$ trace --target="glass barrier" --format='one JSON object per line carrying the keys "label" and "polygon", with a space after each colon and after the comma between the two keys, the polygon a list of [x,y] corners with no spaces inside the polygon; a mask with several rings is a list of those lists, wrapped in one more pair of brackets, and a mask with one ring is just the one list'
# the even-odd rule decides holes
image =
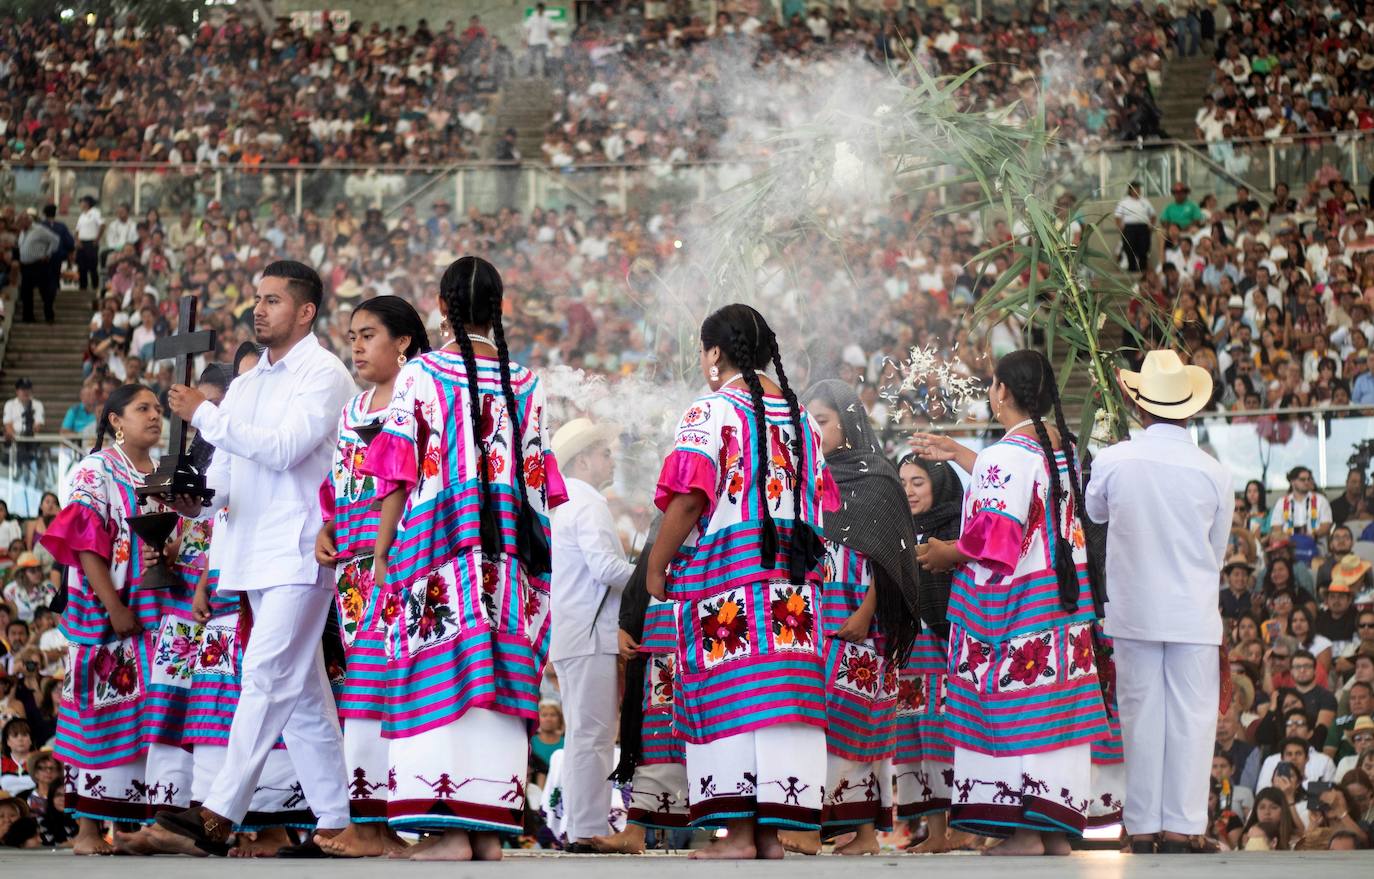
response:
{"label": "glass barrier", "polygon": [[61,498],[66,496],[65,488],[71,470],[87,453],[90,445],[82,445],[53,436],[46,437],[20,438],[0,446],[0,499],[6,501],[11,517],[30,518],[37,515],[43,492],[52,491]]}

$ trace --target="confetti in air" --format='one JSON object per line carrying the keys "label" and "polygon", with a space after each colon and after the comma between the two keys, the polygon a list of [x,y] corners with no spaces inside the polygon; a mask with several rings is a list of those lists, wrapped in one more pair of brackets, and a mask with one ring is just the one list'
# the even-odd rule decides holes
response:
{"label": "confetti in air", "polygon": [[879,395],[888,405],[892,422],[901,422],[909,414],[930,419],[958,419],[971,403],[982,396],[983,390],[979,379],[967,374],[966,366],[958,360],[944,360],[934,346],[911,347],[908,360],[897,363],[888,360],[900,382],[879,388]]}

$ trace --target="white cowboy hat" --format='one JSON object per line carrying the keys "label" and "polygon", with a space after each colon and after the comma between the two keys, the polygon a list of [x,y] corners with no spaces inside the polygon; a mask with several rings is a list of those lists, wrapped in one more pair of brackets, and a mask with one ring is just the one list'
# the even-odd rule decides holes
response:
{"label": "white cowboy hat", "polygon": [[563,466],[567,466],[580,454],[601,441],[611,442],[621,433],[621,426],[611,422],[595,422],[583,416],[567,422],[555,433],[551,441],[551,447],[557,461]]}
{"label": "white cowboy hat", "polygon": [[1120,370],[1119,378],[1128,398],[1143,410],[1161,418],[1172,420],[1185,419],[1198,412],[1210,401],[1213,385],[1211,375],[1203,368],[1184,364],[1176,352],[1169,350],[1155,350],[1147,353],[1141,371]]}

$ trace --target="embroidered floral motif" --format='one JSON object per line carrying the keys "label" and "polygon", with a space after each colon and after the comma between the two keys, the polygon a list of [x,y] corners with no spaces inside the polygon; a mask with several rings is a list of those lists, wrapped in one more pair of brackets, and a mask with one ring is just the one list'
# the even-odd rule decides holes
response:
{"label": "embroidered floral motif", "polygon": [[1054,630],[1049,630],[1011,641],[1007,646],[1005,656],[1001,662],[997,680],[997,688],[1004,692],[1051,684],[1057,679],[1056,657],[1056,634]]}
{"label": "embroidered floral motif", "polygon": [[681,427],[687,428],[699,426],[707,421],[710,416],[710,405],[708,401],[701,401],[691,407],[683,417]]}
{"label": "embroidered floral motif", "polygon": [[899,681],[897,693],[897,711],[899,715],[907,715],[918,714],[924,709],[927,703],[925,681],[922,676],[902,676]]}
{"label": "embroidered floral motif", "polygon": [[990,509],[1005,513],[1007,506],[1003,500],[996,498],[984,498],[980,497],[974,499],[972,506],[971,514],[976,514],[981,511]]}
{"label": "embroidered floral motif", "polygon": [[103,707],[129,701],[137,697],[140,676],[137,652],[132,639],[127,639],[110,646],[101,646],[91,660],[91,665],[94,676],[94,707]]}
{"label": "embroidered floral motif", "polygon": [[545,464],[543,454],[537,453],[524,457],[524,471],[526,486],[532,490],[540,490],[544,487],[546,480]]}
{"label": "embroidered floral motif", "polygon": [[443,577],[437,572],[427,577],[422,588],[411,590],[407,603],[407,633],[414,643],[417,639],[422,645],[440,640],[449,633],[450,626],[455,625],[455,615],[447,600],[447,588]]}
{"label": "embroidered floral motif", "polygon": [[489,623],[495,626],[497,619],[497,608],[496,604],[497,598],[498,574],[497,565],[493,562],[483,561],[481,565],[481,601],[484,613]]}
{"label": "embroidered floral motif", "polygon": [[780,649],[808,649],[814,647],[814,617],[810,598],[805,587],[797,586],[773,587],[771,607],[772,624],[775,646]]}
{"label": "embroidered floral motif", "polygon": [[767,496],[769,500],[774,502],[775,509],[779,505],[783,487],[782,482],[776,478],[770,478],[767,483]]}
{"label": "embroidered floral motif", "polygon": [[965,634],[963,647],[964,651],[963,658],[955,670],[960,677],[975,684],[979,682],[980,668],[990,662],[991,656],[991,646],[983,643]]}
{"label": "embroidered floral motif", "polygon": [[748,653],[750,645],[749,621],[743,597],[738,591],[732,591],[716,600],[702,602],[700,621],[702,636],[703,659],[708,668],[735,656]]}
{"label": "embroidered floral motif", "polygon": [[738,503],[738,495],[742,490],[744,483],[743,474],[736,470],[730,477],[727,489],[727,498],[732,503]]}
{"label": "embroidered floral motif", "polygon": [[428,444],[421,465],[421,469],[423,478],[432,478],[438,474],[439,470],[440,451],[438,440]]}
{"label": "embroidered floral motif", "polygon": [[1092,671],[1094,656],[1094,647],[1091,629],[1086,625],[1071,635],[1071,667],[1074,672],[1088,673]]}
{"label": "embroidered floral motif", "polygon": [[232,654],[234,645],[235,635],[231,628],[211,625],[206,627],[202,633],[200,650],[196,660],[196,673],[218,673],[233,674]]}
{"label": "embroidered floral motif", "polygon": [[488,481],[496,481],[500,475],[505,472],[506,466],[506,461],[504,456],[497,452],[493,451],[489,451],[487,459],[487,475]]}
{"label": "embroidered floral motif", "polygon": [[1022,558],[1026,556],[1035,537],[1045,525],[1045,505],[1038,491],[1032,491],[1030,505],[1024,530],[1020,554]]}
{"label": "embroidered floral motif", "polygon": [[339,607],[341,616],[343,640],[346,646],[351,645],[363,620],[368,598],[374,587],[373,572],[370,558],[346,565],[338,583]]}
{"label": "embroidered floral motif", "polygon": [[994,464],[988,467],[979,477],[977,485],[978,490],[1002,490],[1012,481],[1012,473],[1002,473],[999,465]]}
{"label": "embroidered floral motif", "polygon": [[120,565],[125,564],[130,560],[131,552],[131,542],[127,539],[121,538],[116,542],[113,553],[113,565]]}
{"label": "embroidered floral motif", "polygon": [[185,686],[189,684],[198,651],[197,639],[202,635],[197,625],[189,621],[168,617],[159,631],[153,659],[153,679],[155,683],[174,686]]}
{"label": "embroidered floral motif", "polygon": [[880,665],[876,652],[863,645],[850,643],[845,645],[837,672],[837,682],[844,688],[866,696],[877,695],[880,677]]}
{"label": "embroidered floral motif", "polygon": [[649,705],[650,709],[663,708],[672,705],[675,687],[675,657],[671,654],[656,654],[651,657]]}

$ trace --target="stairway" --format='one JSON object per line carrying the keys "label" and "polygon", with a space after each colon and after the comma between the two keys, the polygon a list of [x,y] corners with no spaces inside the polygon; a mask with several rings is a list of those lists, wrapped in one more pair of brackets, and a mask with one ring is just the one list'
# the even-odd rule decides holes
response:
{"label": "stairway", "polygon": [[45,433],[56,433],[68,409],[77,402],[82,381],[82,366],[92,312],[90,294],[64,287],[59,293],[56,302],[56,324],[48,325],[41,321],[41,302],[35,302],[35,309],[40,316],[37,324],[20,323],[17,311],[0,370],[0,396],[7,399],[13,395],[14,381],[23,376],[33,381],[33,397],[45,404]]}
{"label": "stairway", "polygon": [[507,81],[499,96],[499,106],[495,109],[496,121],[493,132],[496,139],[510,127],[517,131],[517,146],[524,162],[543,162],[543,156],[540,149],[546,129],[553,117],[556,107],[556,102],[551,81],[546,78],[514,78]]}
{"label": "stairway", "polygon": [[1191,57],[1174,57],[1169,59],[1165,67],[1161,87],[1156,99],[1163,114],[1162,127],[1171,139],[1189,141],[1196,140],[1194,120],[1197,112],[1202,106],[1212,76],[1213,58],[1209,53],[1200,53]]}

